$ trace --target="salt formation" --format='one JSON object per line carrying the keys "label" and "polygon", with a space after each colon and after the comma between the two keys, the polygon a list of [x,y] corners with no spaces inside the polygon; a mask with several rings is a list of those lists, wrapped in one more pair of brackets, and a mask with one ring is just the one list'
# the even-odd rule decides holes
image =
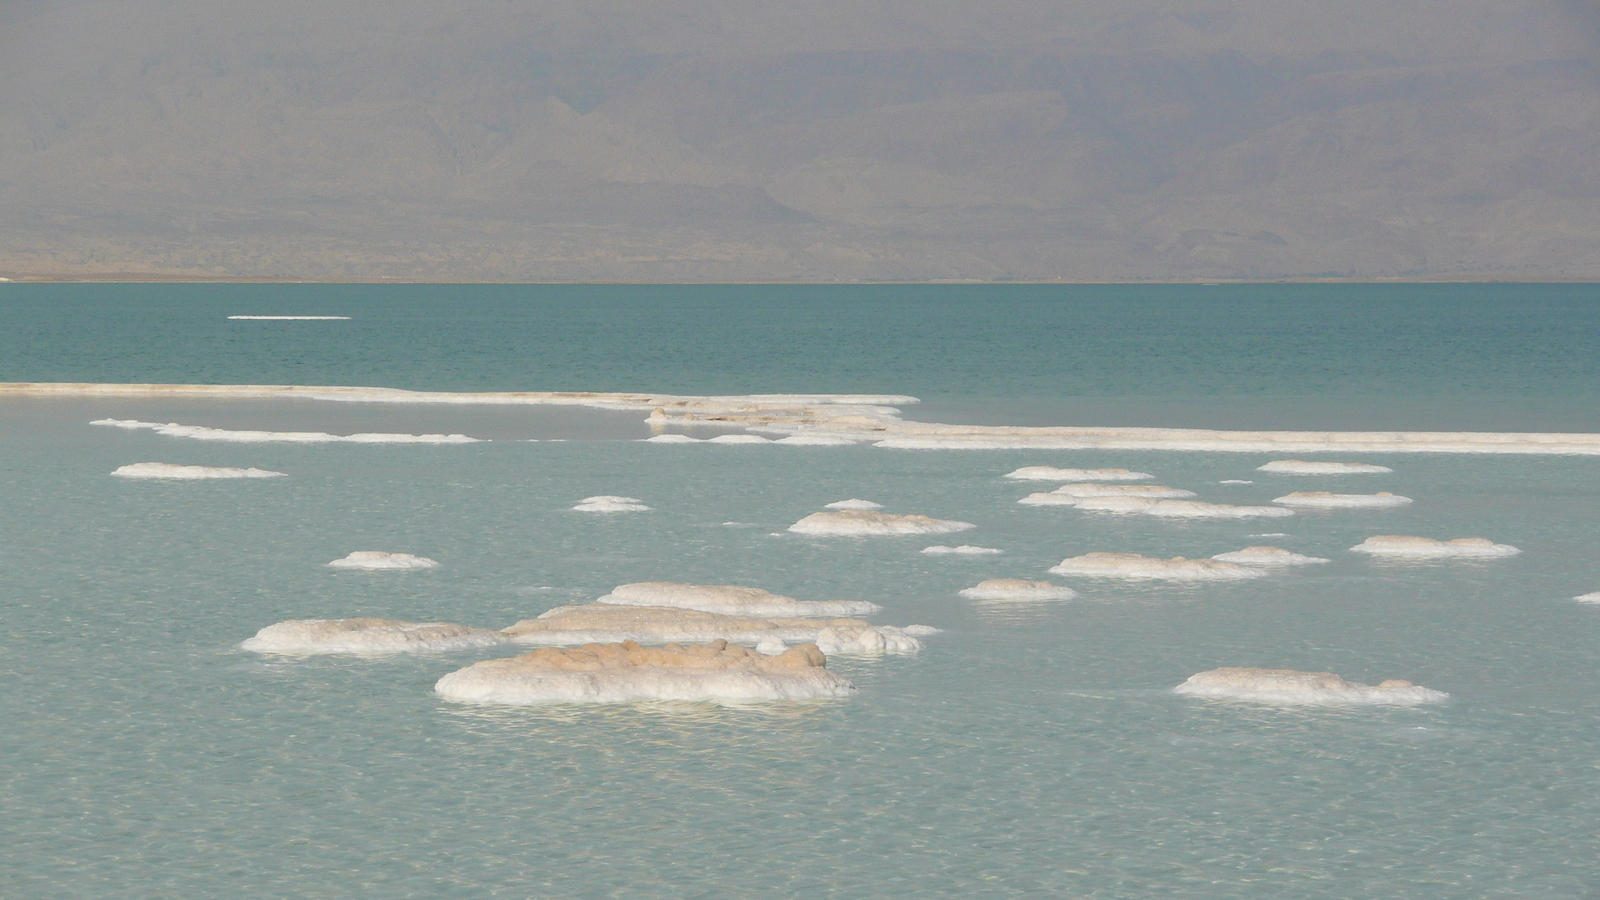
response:
{"label": "salt formation", "polygon": [[1298,554],[1281,548],[1266,546],[1250,546],[1237,551],[1216,554],[1210,558],[1214,560],[1251,566],[1270,567],[1283,567],[1327,563],[1328,559]]}
{"label": "salt formation", "polygon": [[1158,485],[1124,485],[1080,483],[1063,485],[1051,492],[1033,493],[1017,502],[1022,505],[1043,506],[1075,506],[1083,499],[1125,497],[1151,500],[1187,498],[1196,496],[1195,492]]}
{"label": "salt formation", "polygon": [[920,553],[930,555],[1001,555],[1004,551],[999,549],[982,547],[971,545],[948,546],[942,545],[935,545],[924,548]]}
{"label": "salt formation", "polygon": [[680,434],[659,434],[642,440],[646,442],[679,444],[686,443],[698,443],[702,440],[686,435]]}
{"label": "salt formation", "polygon": [[952,533],[976,528],[972,523],[936,519],[920,515],[897,515],[868,510],[839,510],[809,515],[789,527],[788,531],[800,534],[822,536],[884,536]]}
{"label": "salt formation", "polygon": [[1078,595],[1073,590],[1047,582],[1005,578],[986,580],[971,588],[960,590],[960,596],[970,599],[996,601],[1048,601],[1072,599]]}
{"label": "salt formation", "polygon": [[1258,467],[1257,471],[1281,474],[1300,475],[1380,474],[1392,473],[1392,469],[1378,465],[1355,463],[1290,460],[1278,460]]}
{"label": "salt formation", "polygon": [[1226,479],[1219,482],[1221,484],[1253,484],[1254,482],[1249,480],[1233,479]]}
{"label": "salt formation", "polygon": [[619,703],[643,701],[750,702],[846,697],[856,690],[847,680],[827,670],[824,653],[809,643],[771,656],[718,640],[699,645],[646,648],[631,641],[604,644],[594,643],[571,649],[544,648],[513,658],[482,661],[442,677],[434,690],[450,700],[528,705],[551,703]]}
{"label": "salt formation", "polygon": [[1020,468],[1008,473],[1004,477],[1019,480],[1030,480],[1072,482],[1104,482],[1145,480],[1154,477],[1150,474],[1117,468],[1095,469],[1060,468],[1047,466],[1032,466]]}
{"label": "salt formation", "polygon": [[348,321],[352,317],[346,316],[283,315],[229,315],[228,320],[280,321]]}
{"label": "salt formation", "polygon": [[1339,494],[1327,492],[1295,492],[1275,499],[1271,502],[1294,508],[1390,508],[1408,505],[1413,502],[1411,498],[1393,494],[1389,492],[1379,492],[1375,494]]}
{"label": "salt formation", "polygon": [[854,446],[856,441],[846,438],[824,435],[797,434],[777,439],[772,443],[796,446]]}
{"label": "salt formation", "polygon": [[369,570],[411,570],[438,568],[439,563],[435,560],[406,553],[394,553],[382,551],[355,551],[345,557],[328,563],[327,567]]}
{"label": "salt formation", "polygon": [[131,430],[149,430],[160,435],[206,441],[249,443],[277,442],[284,443],[382,443],[449,444],[475,443],[480,441],[465,435],[362,433],[341,436],[320,432],[275,432],[251,430],[232,430],[170,423],[166,424],[108,418],[92,421],[92,425],[115,427]]}
{"label": "salt formation", "polygon": [[881,509],[883,505],[870,501],[852,498],[825,504],[825,509],[840,510],[868,510]]}
{"label": "salt formation", "polygon": [[749,434],[724,434],[709,439],[705,442],[720,444],[771,444],[771,440],[757,435]]}
{"label": "salt formation", "polygon": [[1440,541],[1424,537],[1395,535],[1380,535],[1367,538],[1362,544],[1350,548],[1352,552],[1400,558],[1489,558],[1513,556],[1521,552],[1518,548],[1508,545],[1496,544],[1483,538],[1462,538],[1446,541]]}
{"label": "salt formation", "polygon": [[652,509],[636,498],[606,495],[585,498],[571,508],[576,511],[606,513],[637,511],[646,511]]}
{"label": "salt formation", "polygon": [[1182,500],[1154,500],[1138,497],[1092,497],[1078,500],[1072,507],[1086,511],[1125,514],[1140,514],[1166,518],[1239,518],[1292,516],[1292,510],[1279,507],[1241,506]]}
{"label": "salt formation", "polygon": [[111,475],[122,478],[188,480],[266,478],[285,477],[286,473],[254,468],[239,468],[191,466],[149,462],[125,465],[113,471]]}
{"label": "salt formation", "polygon": [[516,643],[565,646],[633,640],[646,644],[701,642],[719,639],[754,645],[769,637],[789,643],[816,643],[825,653],[868,656],[913,653],[922,648],[913,633],[928,633],[915,626],[905,629],[874,625],[858,619],[736,616],[683,608],[629,606],[598,604],[558,607],[535,618],[521,621],[501,632]]}
{"label": "salt formation", "polygon": [[492,646],[507,642],[507,637],[497,631],[447,623],[415,623],[376,618],[290,620],[267,626],[240,645],[244,650],[291,655],[334,654],[390,654],[408,652],[451,651]]}
{"label": "salt formation", "polygon": [[1260,568],[1207,559],[1187,559],[1181,556],[1168,559],[1151,558],[1132,553],[1095,552],[1067,559],[1049,570],[1052,574],[1131,579],[1194,580],[1239,580],[1264,576],[1268,573]]}
{"label": "salt formation", "polygon": [[1594,592],[1576,596],[1573,599],[1579,602],[1595,604],[1600,604],[1600,592]]}
{"label": "salt formation", "polygon": [[608,594],[597,599],[597,603],[629,606],[662,607],[697,610],[728,615],[798,617],[873,615],[883,608],[877,604],[865,601],[802,601],[756,588],[728,585],[698,585],[667,582],[645,582],[620,585]]}
{"label": "salt formation", "polygon": [[1445,701],[1449,694],[1418,686],[1404,680],[1387,680],[1375,686],[1349,682],[1334,673],[1246,667],[1225,667],[1197,674],[1173,690],[1179,694],[1206,698],[1227,699],[1282,705],[1413,705]]}

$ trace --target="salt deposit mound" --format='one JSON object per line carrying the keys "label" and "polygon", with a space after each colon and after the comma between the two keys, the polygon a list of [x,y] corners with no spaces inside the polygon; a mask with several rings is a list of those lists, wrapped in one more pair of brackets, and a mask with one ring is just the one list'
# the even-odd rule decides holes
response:
{"label": "salt deposit mound", "polygon": [[1008,473],[1004,477],[1019,480],[1059,481],[1064,482],[1104,482],[1145,480],[1154,477],[1150,474],[1115,468],[1095,469],[1060,468],[1047,466],[1032,466],[1020,468]]}
{"label": "salt deposit mound", "polygon": [[870,501],[852,498],[825,504],[825,509],[838,510],[870,510],[881,509],[883,505]]}
{"label": "salt deposit mound", "polygon": [[1383,466],[1357,463],[1306,461],[1299,460],[1278,460],[1258,467],[1256,471],[1294,475],[1382,474],[1391,473],[1392,469]]}
{"label": "salt deposit mound", "polygon": [[854,446],[856,442],[847,438],[825,435],[797,434],[777,439],[772,443],[796,446]]}
{"label": "salt deposit mound", "polygon": [[532,619],[522,620],[501,633],[517,643],[554,646],[565,646],[633,640],[645,644],[705,642],[720,639],[754,646],[769,638],[791,644],[816,643],[824,653],[867,656],[913,653],[921,649],[921,643],[911,633],[928,633],[917,625],[906,629],[874,625],[858,619],[735,616],[690,609],[599,604],[559,607]]}
{"label": "salt deposit mound", "polygon": [[734,703],[843,697],[856,691],[848,681],[826,669],[825,654],[812,644],[795,647],[773,656],[717,641],[698,645],[645,648],[632,641],[588,645],[570,649],[542,648],[514,658],[483,661],[446,675],[434,686],[438,694],[450,700],[527,705],[554,703],[618,703],[648,701],[730,702]]}
{"label": "salt deposit mound", "polygon": [[1158,485],[1130,485],[1078,483],[1061,485],[1051,493],[1079,498],[1113,497],[1120,496],[1139,497],[1149,499],[1177,499],[1195,497],[1195,492]]}
{"label": "salt deposit mound", "polygon": [[1600,592],[1594,592],[1576,596],[1573,599],[1579,602],[1595,604],[1600,604]]}
{"label": "salt deposit mound", "polygon": [[436,568],[440,565],[436,560],[405,553],[394,553],[382,551],[354,551],[344,558],[332,561],[326,566],[336,568],[371,570],[415,570]]}
{"label": "salt deposit mound", "polygon": [[1271,502],[1294,508],[1390,508],[1408,505],[1413,502],[1411,498],[1393,494],[1389,492],[1379,492],[1375,494],[1339,494],[1327,492],[1295,492],[1275,499]]}
{"label": "salt deposit mound", "polygon": [[727,444],[769,444],[774,442],[769,439],[757,435],[747,434],[725,434],[708,439],[706,443]]}
{"label": "salt deposit mound", "polygon": [[1280,507],[1240,506],[1181,500],[1154,500],[1137,497],[1092,497],[1080,499],[1071,505],[1079,510],[1123,514],[1139,514],[1170,518],[1225,518],[1280,517],[1293,515],[1293,511]]}
{"label": "salt deposit mound", "polygon": [[604,495],[585,498],[572,508],[576,511],[606,513],[637,511],[646,511],[652,509],[636,498]]}
{"label": "salt deposit mound", "polygon": [[972,545],[949,546],[941,545],[935,545],[924,548],[920,553],[930,555],[1000,555],[1005,551],[998,549],[981,547]]}
{"label": "salt deposit mound", "polygon": [[150,462],[125,465],[113,471],[111,475],[123,478],[189,480],[265,478],[285,477],[287,473],[251,468],[240,468],[189,466]]}
{"label": "salt deposit mound", "polygon": [[1351,548],[1352,552],[1400,558],[1492,558],[1513,556],[1521,552],[1518,548],[1508,545],[1496,544],[1483,538],[1462,538],[1446,541],[1440,541],[1424,537],[1393,535],[1380,535],[1368,538],[1361,544]]}
{"label": "salt deposit mound", "polygon": [[660,607],[699,610],[727,615],[792,617],[855,616],[871,615],[881,611],[881,605],[865,601],[802,601],[756,588],[727,585],[698,585],[664,582],[628,583],[617,587],[609,594],[596,599],[597,603],[629,606]]}
{"label": "salt deposit mound", "polygon": [[1281,548],[1266,546],[1252,546],[1235,551],[1214,555],[1210,559],[1249,566],[1270,567],[1283,567],[1327,563],[1328,559],[1298,554]]}
{"label": "salt deposit mound", "polygon": [[868,510],[840,510],[815,513],[804,518],[789,527],[788,531],[800,534],[822,536],[884,536],[952,533],[976,528],[972,523],[936,519],[920,515],[897,515]]}
{"label": "salt deposit mound", "polygon": [[409,652],[450,651],[499,645],[508,641],[505,635],[492,630],[446,623],[413,623],[377,618],[289,620],[268,626],[240,645],[244,649],[257,652],[293,655],[332,654],[389,654]]}
{"label": "salt deposit mound", "polygon": [[1260,577],[1268,574],[1264,569],[1208,559],[1188,559],[1181,557],[1167,559],[1151,558],[1131,553],[1094,552],[1065,560],[1049,570],[1052,574],[1131,579],[1192,580],[1239,580]]}
{"label": "salt deposit mound", "polygon": [[114,427],[132,430],[149,430],[160,435],[197,440],[244,443],[329,443],[333,442],[354,443],[453,444],[476,443],[480,440],[461,434],[434,434],[362,433],[347,435],[337,435],[320,432],[275,432],[252,430],[235,430],[167,423],[158,423],[108,418],[92,421],[91,425]]}
{"label": "salt deposit mound", "polygon": [[701,440],[687,435],[679,434],[660,434],[642,440],[645,442],[678,444],[703,442]]}
{"label": "salt deposit mound", "polygon": [[1349,682],[1334,673],[1244,667],[1227,667],[1196,674],[1173,690],[1181,695],[1282,705],[1414,705],[1448,700],[1448,694],[1418,686],[1403,680],[1387,680],[1375,686]]}
{"label": "salt deposit mound", "polygon": [[993,601],[1041,601],[1070,600],[1077,596],[1076,592],[1068,588],[1041,581],[1003,578],[986,580],[973,587],[959,591],[960,596],[970,599]]}

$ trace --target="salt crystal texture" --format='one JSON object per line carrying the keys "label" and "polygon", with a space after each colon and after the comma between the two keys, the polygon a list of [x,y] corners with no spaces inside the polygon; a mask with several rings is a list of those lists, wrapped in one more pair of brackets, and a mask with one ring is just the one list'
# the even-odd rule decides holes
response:
{"label": "salt crystal texture", "polygon": [[1579,602],[1594,604],[1600,604],[1600,592],[1594,592],[1576,596],[1573,599]]}
{"label": "salt crystal texture", "polygon": [[970,545],[949,546],[941,545],[934,545],[925,548],[919,552],[929,555],[996,555],[1003,554],[1004,550]]}
{"label": "salt crystal texture", "polygon": [[1235,551],[1218,554],[1210,558],[1214,560],[1252,566],[1271,567],[1283,567],[1327,563],[1328,559],[1298,554],[1281,548],[1266,546],[1252,546]]}
{"label": "salt crystal texture", "polygon": [[826,509],[839,510],[870,510],[881,509],[882,505],[871,501],[853,498],[824,504]]}
{"label": "salt crystal texture", "polygon": [[1414,705],[1445,701],[1449,694],[1418,686],[1403,680],[1387,680],[1375,686],[1349,682],[1334,673],[1245,667],[1227,667],[1196,674],[1174,690],[1179,694],[1206,698],[1227,699],[1278,705]]}
{"label": "salt crystal texture", "polygon": [[435,560],[406,553],[394,553],[382,551],[354,551],[346,557],[328,563],[328,567],[370,570],[411,570],[438,568],[439,563]]}
{"label": "salt crystal texture", "polygon": [[1032,466],[1020,468],[1008,473],[1004,477],[1019,480],[1059,481],[1064,482],[1100,482],[1145,480],[1154,477],[1147,473],[1115,468],[1095,469],[1059,468],[1047,466]]}
{"label": "salt crystal texture", "polygon": [[920,515],[897,515],[868,510],[839,510],[812,514],[791,525],[788,530],[793,533],[821,536],[884,536],[952,533],[976,528],[972,523],[936,519]]}
{"label": "salt crystal texture", "polygon": [[916,653],[922,644],[905,629],[874,625],[858,619],[736,616],[683,608],[628,606],[598,603],[557,608],[504,629],[503,634],[514,641],[527,644],[565,646],[633,640],[646,644],[701,642],[719,639],[754,645],[769,637],[791,643],[817,643],[825,653],[866,656]]}
{"label": "salt crystal texture", "polygon": [[620,585],[607,595],[596,599],[597,603],[629,606],[662,607],[698,610],[729,615],[795,617],[850,616],[870,615],[881,611],[881,605],[865,601],[802,601],[756,588],[727,585],[698,585],[667,582],[645,582]]}
{"label": "salt crystal texture", "polygon": [[267,626],[240,645],[244,649],[257,652],[292,655],[337,654],[372,655],[411,652],[439,652],[485,647],[506,643],[508,639],[501,633],[487,629],[446,623],[415,623],[376,618],[290,620]]}
{"label": "salt crystal texture", "polygon": [[1339,494],[1327,492],[1295,492],[1275,499],[1271,502],[1294,508],[1390,508],[1408,505],[1413,502],[1411,498],[1393,494],[1389,492],[1379,492],[1375,494]]}
{"label": "salt crystal texture", "polygon": [[1207,559],[1188,559],[1181,557],[1167,559],[1151,558],[1132,553],[1095,552],[1067,559],[1049,570],[1052,574],[1131,579],[1193,580],[1239,580],[1264,576],[1268,573],[1260,568]]}
{"label": "salt crystal texture", "polygon": [[1356,463],[1291,460],[1278,460],[1258,467],[1257,471],[1281,474],[1300,475],[1380,474],[1392,473],[1392,469],[1378,465]]}
{"label": "salt crystal texture", "polygon": [[959,591],[960,596],[970,599],[993,601],[1045,601],[1070,600],[1077,596],[1076,592],[1068,588],[1041,581],[1033,581],[1018,579],[1001,578],[985,580],[974,587]]}
{"label": "salt crystal texture", "polygon": [[848,681],[826,669],[826,655],[814,645],[806,644],[772,655],[718,641],[699,645],[646,648],[632,641],[590,645],[569,649],[543,648],[514,658],[483,661],[446,675],[435,684],[437,693],[450,700],[525,705],[570,703],[595,704],[659,701],[738,703],[803,700],[848,696],[856,691]]}
{"label": "salt crystal texture", "polygon": [[606,513],[637,511],[646,511],[652,509],[636,498],[606,495],[585,498],[572,508],[576,511]]}
{"label": "salt crystal texture", "polygon": [[250,479],[284,477],[287,473],[251,468],[241,468],[189,466],[150,462],[125,465],[110,473],[116,477],[140,479],[201,480],[218,479]]}
{"label": "salt crystal texture", "polygon": [[1522,551],[1510,545],[1496,544],[1484,538],[1462,538],[1446,541],[1441,541],[1425,537],[1394,535],[1380,535],[1367,538],[1362,544],[1350,548],[1352,552],[1400,558],[1491,558],[1514,556]]}

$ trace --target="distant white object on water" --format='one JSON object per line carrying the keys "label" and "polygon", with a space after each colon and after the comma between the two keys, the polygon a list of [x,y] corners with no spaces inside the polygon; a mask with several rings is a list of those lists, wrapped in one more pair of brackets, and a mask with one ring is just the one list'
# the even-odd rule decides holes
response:
{"label": "distant white object on water", "polygon": [[1009,479],[1072,482],[1106,482],[1147,480],[1153,477],[1151,474],[1116,468],[1096,469],[1061,468],[1046,466],[1031,466],[1017,469],[1003,476]]}
{"label": "distant white object on water", "polygon": [[435,560],[406,553],[394,553],[383,551],[355,551],[345,557],[328,563],[328,567],[369,570],[414,570],[438,568],[439,563]]}
{"label": "distant white object on water", "polygon": [[839,510],[812,514],[791,525],[788,530],[794,533],[817,536],[886,536],[952,533],[976,528],[972,523],[936,519],[921,515],[899,515],[867,510]]}
{"label": "distant white object on water", "polygon": [[841,510],[870,510],[881,509],[882,505],[871,501],[853,498],[824,504],[826,509]]}
{"label": "distant white object on water", "polygon": [[1298,554],[1281,548],[1266,546],[1251,546],[1240,550],[1213,555],[1211,559],[1244,565],[1270,567],[1283,567],[1327,563],[1329,559]]}
{"label": "distant white object on water", "polygon": [[1271,502],[1294,508],[1391,508],[1409,505],[1413,502],[1411,498],[1398,495],[1388,492],[1379,492],[1375,494],[1339,494],[1328,492],[1295,492],[1275,499]]}
{"label": "distant white object on water", "polygon": [[111,475],[123,478],[144,479],[195,480],[226,479],[250,479],[286,477],[286,473],[252,468],[236,468],[176,465],[164,463],[149,462],[125,465],[113,471]]}
{"label": "distant white object on water", "polygon": [[1378,465],[1357,463],[1292,460],[1278,460],[1258,467],[1257,471],[1294,475],[1391,474],[1393,469]]}
{"label": "distant white object on water", "polygon": [[1240,580],[1265,576],[1267,572],[1261,568],[1207,559],[1190,559],[1179,557],[1168,559],[1152,558],[1132,553],[1094,552],[1065,560],[1048,570],[1053,574],[1075,576],[1132,579],[1184,580]]}
{"label": "distant white object on water", "polygon": [[1173,690],[1178,694],[1205,698],[1234,700],[1277,705],[1414,705],[1448,700],[1448,694],[1416,685],[1406,680],[1387,680],[1375,686],[1349,682],[1334,673],[1246,667],[1226,667],[1196,674]]}
{"label": "distant white object on water", "polygon": [[933,545],[922,549],[921,553],[929,555],[997,555],[1005,553],[1002,549],[988,548],[971,545],[948,546],[942,545]]}
{"label": "distant white object on water", "polygon": [[651,508],[636,498],[607,495],[602,495],[585,498],[571,509],[577,511],[603,513],[610,513],[651,510]]}
{"label": "distant white object on water", "polygon": [[1069,588],[1052,584],[1048,582],[1006,578],[986,580],[971,588],[959,591],[960,596],[970,599],[993,601],[1047,601],[1070,600],[1077,596],[1076,592]]}
{"label": "distant white object on water", "polygon": [[1497,544],[1482,538],[1462,538],[1446,541],[1441,541],[1425,537],[1396,535],[1380,535],[1368,538],[1361,544],[1351,548],[1352,552],[1399,558],[1491,558],[1512,556],[1522,552],[1517,548],[1509,545]]}

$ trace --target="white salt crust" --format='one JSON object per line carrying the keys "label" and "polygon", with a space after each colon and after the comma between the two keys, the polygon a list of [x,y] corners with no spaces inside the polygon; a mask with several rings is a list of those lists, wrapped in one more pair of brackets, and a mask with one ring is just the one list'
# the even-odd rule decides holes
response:
{"label": "white salt crust", "polygon": [[1522,551],[1510,545],[1496,544],[1484,538],[1462,538],[1446,541],[1441,541],[1425,537],[1393,535],[1380,535],[1367,538],[1362,544],[1350,548],[1352,552],[1397,558],[1496,558],[1517,555]]}
{"label": "white salt crust", "polygon": [[1072,505],[1081,499],[1118,497],[1133,497],[1152,500],[1192,498],[1196,492],[1157,485],[1127,485],[1086,483],[1064,485],[1050,492],[1033,494],[1018,502],[1024,505]]}
{"label": "white salt crust", "polygon": [[651,508],[636,498],[606,495],[585,498],[571,509],[577,511],[603,513],[613,513],[651,510]]}
{"label": "white salt crust", "polygon": [[1076,591],[1047,582],[1005,578],[986,580],[971,588],[959,591],[960,596],[970,599],[990,601],[1049,601],[1070,600],[1077,596]]}
{"label": "white salt crust", "polygon": [[1257,468],[1258,471],[1280,474],[1299,475],[1381,474],[1392,473],[1392,469],[1384,466],[1358,463],[1291,460],[1280,460],[1267,463]]}
{"label": "white salt crust", "polygon": [[353,655],[380,655],[410,652],[441,652],[493,646],[509,642],[505,635],[492,630],[446,623],[415,623],[375,618],[287,620],[264,628],[240,645],[244,649],[257,652],[290,655],[342,654]]}
{"label": "white salt crust", "polygon": [[848,681],[826,669],[825,655],[815,645],[803,645],[772,654],[717,642],[687,647],[644,648],[633,642],[589,645],[571,649],[543,648],[518,657],[484,661],[443,676],[434,687],[439,696],[455,701],[525,705],[556,704],[608,704],[652,701],[742,703],[807,700],[848,696],[856,691]]}
{"label": "white salt crust", "polygon": [[328,567],[349,569],[372,570],[417,570],[437,568],[440,564],[435,560],[406,553],[395,553],[383,551],[355,551],[343,558],[327,563]]}
{"label": "white salt crust", "polygon": [[1591,604],[1600,604],[1600,592],[1594,592],[1576,596],[1573,599],[1579,602]]}
{"label": "white salt crust", "polygon": [[114,427],[132,430],[149,430],[164,436],[206,441],[249,443],[352,443],[453,444],[476,443],[480,440],[465,435],[361,433],[348,435],[336,435],[319,432],[278,432],[243,430],[231,430],[171,423],[166,424],[108,418],[92,421],[92,425]]}
{"label": "white salt crust", "polygon": [[1046,466],[1021,467],[1003,476],[1010,479],[1070,482],[1108,482],[1144,480],[1152,478],[1151,474],[1115,468],[1095,469],[1061,468]]}
{"label": "white salt crust", "polygon": [[279,321],[347,321],[352,318],[348,316],[305,316],[283,315],[229,315],[228,320]]}
{"label": "white salt crust", "polygon": [[688,609],[731,615],[766,617],[828,617],[872,615],[883,610],[879,604],[865,601],[802,601],[756,588],[728,585],[700,585],[665,582],[646,582],[620,585],[594,602],[603,604]]}
{"label": "white salt crust", "polygon": [[774,442],[770,439],[751,434],[725,434],[708,439],[706,443],[723,444],[770,444]]}
{"label": "white salt crust", "polygon": [[679,434],[660,434],[642,440],[645,442],[677,444],[698,443],[704,442],[699,439],[687,435]]}
{"label": "white salt crust", "polygon": [[825,509],[838,510],[870,510],[881,509],[883,505],[870,501],[852,498],[825,504]]}
{"label": "white salt crust", "polygon": [[1074,576],[1131,579],[1188,580],[1241,580],[1265,576],[1267,572],[1261,568],[1208,559],[1190,559],[1179,557],[1168,559],[1153,558],[1131,553],[1095,552],[1064,560],[1047,571],[1053,574]]}
{"label": "white salt crust", "polygon": [[1253,484],[1254,482],[1249,480],[1233,479],[1227,479],[1219,481],[1219,484],[1228,484],[1232,485],[1241,484]]}
{"label": "white salt crust", "polygon": [[789,527],[788,532],[818,536],[884,536],[942,534],[969,530],[977,527],[972,523],[936,519],[920,515],[899,515],[867,510],[840,510],[815,513],[804,518]]}
{"label": "white salt crust", "polygon": [[1239,550],[1214,555],[1210,559],[1250,566],[1271,567],[1284,567],[1328,563],[1328,559],[1299,554],[1281,548],[1266,546],[1251,546]]}
{"label": "white salt crust", "polygon": [[633,640],[642,644],[689,643],[720,639],[752,646],[770,638],[790,643],[815,643],[827,654],[866,656],[915,653],[922,648],[916,635],[930,633],[922,627],[875,626],[859,619],[737,616],[682,608],[626,606],[599,603],[555,608],[533,619],[522,620],[501,633],[518,643],[551,646],[565,646]]}
{"label": "white salt crust", "polygon": [[1135,497],[1095,497],[1081,499],[1071,505],[1079,510],[1120,514],[1139,514],[1165,518],[1213,518],[1230,519],[1292,516],[1293,510],[1280,507],[1241,506],[1182,500],[1153,500]]}
{"label": "white salt crust", "polygon": [[254,468],[236,468],[176,465],[163,463],[148,462],[121,466],[110,474],[116,477],[141,479],[199,480],[220,479],[252,479],[286,477],[286,473]]}
{"label": "white salt crust", "polygon": [[853,446],[858,442],[845,438],[823,435],[797,434],[775,440],[774,443],[795,446],[814,446],[818,447],[833,446]]}
{"label": "white salt crust", "polygon": [[1339,494],[1327,492],[1295,492],[1275,499],[1271,502],[1293,508],[1391,508],[1409,505],[1414,501],[1410,498],[1388,492],[1379,492],[1375,494]]}
{"label": "white salt crust", "polygon": [[1180,695],[1280,705],[1341,706],[1354,705],[1416,705],[1446,701],[1450,695],[1401,680],[1387,680],[1375,686],[1349,682],[1334,673],[1243,667],[1226,667],[1196,674],[1173,690]]}
{"label": "white salt crust", "polygon": [[994,555],[1004,554],[1004,550],[970,545],[949,546],[941,545],[934,545],[925,548],[919,552],[929,555],[959,555],[963,556]]}

